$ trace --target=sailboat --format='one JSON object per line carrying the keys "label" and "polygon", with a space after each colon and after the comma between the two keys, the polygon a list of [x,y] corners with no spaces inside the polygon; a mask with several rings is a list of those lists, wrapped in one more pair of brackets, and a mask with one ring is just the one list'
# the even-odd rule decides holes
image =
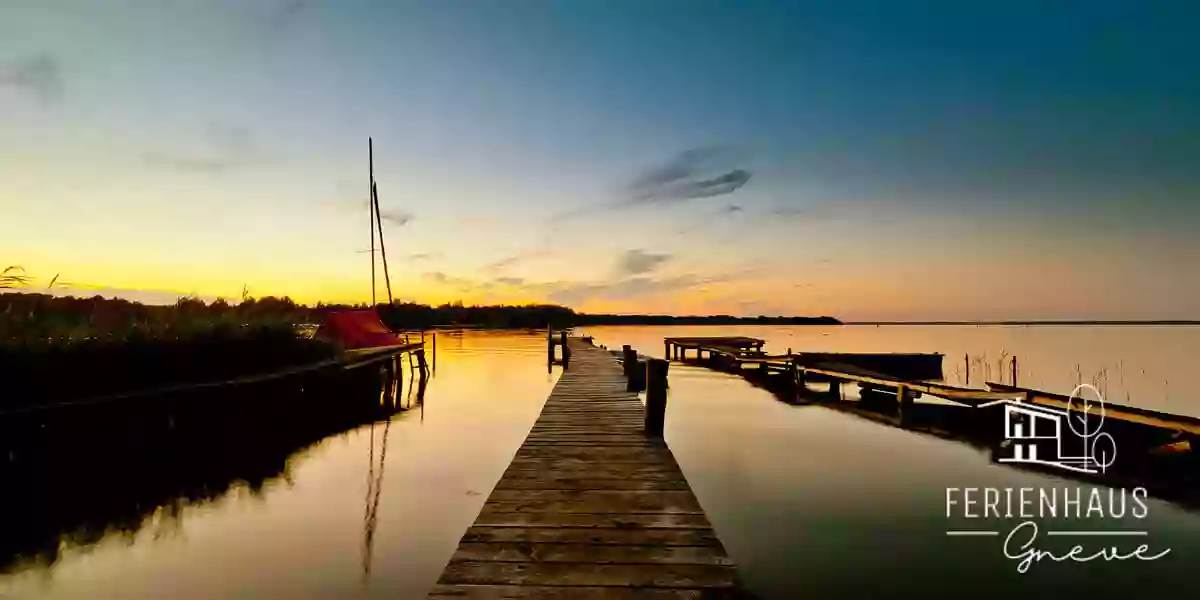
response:
{"label": "sailboat", "polygon": [[377,187],[373,174],[373,140],[368,139],[369,154],[370,197],[368,201],[371,238],[370,242],[372,298],[371,308],[363,309],[331,311],[325,315],[315,334],[318,338],[335,343],[344,350],[362,352],[397,348],[402,346],[417,347],[422,342],[412,343],[407,334],[390,330],[382,321],[377,310],[375,244],[377,234],[389,306],[393,300],[383,235],[382,221],[379,209]]}

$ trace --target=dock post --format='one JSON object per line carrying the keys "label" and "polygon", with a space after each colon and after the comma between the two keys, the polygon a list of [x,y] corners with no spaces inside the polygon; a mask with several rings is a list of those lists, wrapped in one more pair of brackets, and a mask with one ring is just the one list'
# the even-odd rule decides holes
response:
{"label": "dock post", "polygon": [[912,394],[905,386],[901,385],[897,389],[898,415],[902,425],[908,424],[910,420],[914,402]]}
{"label": "dock post", "polygon": [[416,352],[418,363],[419,373],[422,378],[426,378],[428,369],[427,367],[426,358],[423,348],[419,348]]}
{"label": "dock post", "polygon": [[664,359],[670,362],[671,358],[671,347],[670,342],[664,340]]}
{"label": "dock post", "polygon": [[436,333],[431,333],[432,353],[432,365],[434,370],[436,370],[437,354],[437,340]]}
{"label": "dock post", "polygon": [[548,364],[553,364],[555,355],[554,346],[553,332],[552,327],[548,325],[547,328],[547,342],[548,360]]}
{"label": "dock post", "polygon": [[565,368],[570,360],[570,350],[567,343],[567,331],[560,331],[562,351],[561,350],[563,364]]}
{"label": "dock post", "polygon": [[1015,355],[1012,357],[1011,368],[1011,385],[1015,387],[1017,384],[1018,367],[1017,358]]}
{"label": "dock post", "polygon": [[646,360],[646,404],[644,429],[646,436],[660,440],[663,436],[667,395],[667,361],[652,358]]}
{"label": "dock post", "polygon": [[969,386],[970,384],[970,359],[969,354],[964,354],[965,378],[964,385]]}
{"label": "dock post", "polygon": [[832,380],[829,384],[829,394],[833,400],[839,401],[842,399],[841,388],[842,382],[838,380]]}
{"label": "dock post", "polygon": [[633,375],[633,370],[636,364],[636,352],[633,351],[631,345],[623,345],[622,350],[622,363],[624,375],[628,379],[632,379]]}

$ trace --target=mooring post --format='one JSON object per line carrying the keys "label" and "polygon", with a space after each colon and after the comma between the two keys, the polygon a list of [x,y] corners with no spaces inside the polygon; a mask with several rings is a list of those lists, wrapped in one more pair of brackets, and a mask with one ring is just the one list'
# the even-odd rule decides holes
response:
{"label": "mooring post", "polygon": [[624,375],[628,379],[632,379],[634,369],[636,365],[636,352],[633,351],[631,345],[623,345],[622,350],[622,363]]}
{"label": "mooring post", "polygon": [[437,340],[436,333],[431,333],[432,353],[432,365],[434,370],[436,370],[437,354]]}
{"label": "mooring post", "polygon": [[905,386],[902,385],[897,388],[897,392],[898,411],[901,424],[905,424],[909,422],[913,406],[913,397],[911,393]]}
{"label": "mooring post", "polygon": [[548,360],[548,364],[553,364],[555,355],[554,348],[554,343],[552,327],[549,324],[547,327],[547,344]]}
{"label": "mooring post", "polygon": [[832,380],[829,384],[829,393],[832,399],[840,401],[842,397],[841,392],[841,388],[842,382],[839,380]]}
{"label": "mooring post", "polygon": [[419,373],[422,378],[427,377],[427,366],[425,353],[423,348],[419,348],[416,352],[418,363]]}
{"label": "mooring post", "polygon": [[566,366],[570,359],[570,350],[567,343],[567,331],[561,331],[560,334],[562,350],[562,358],[564,366]]}
{"label": "mooring post", "polygon": [[668,341],[664,341],[664,359],[670,362],[671,358],[670,344]]}
{"label": "mooring post", "polygon": [[1017,386],[1018,366],[1017,358],[1015,355],[1012,357],[1011,368],[1011,386]]}
{"label": "mooring post", "polygon": [[970,385],[970,358],[968,353],[964,355],[965,376],[965,380],[964,385]]}
{"label": "mooring post", "polygon": [[646,360],[646,407],[644,428],[646,436],[660,440],[663,436],[667,395],[667,361],[652,358]]}

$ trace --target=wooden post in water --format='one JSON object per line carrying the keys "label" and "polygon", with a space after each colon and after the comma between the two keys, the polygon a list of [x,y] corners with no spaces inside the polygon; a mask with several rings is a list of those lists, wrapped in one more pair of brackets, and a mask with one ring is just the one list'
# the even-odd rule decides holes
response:
{"label": "wooden post in water", "polygon": [[1015,355],[1012,357],[1011,368],[1011,386],[1017,386],[1018,366],[1017,358]]}
{"label": "wooden post in water", "polygon": [[623,372],[626,378],[632,380],[633,376],[633,370],[636,366],[637,359],[636,357],[636,353],[630,345],[623,345],[622,350],[622,360]]}
{"label": "wooden post in water", "polygon": [[416,349],[416,357],[417,355],[419,373],[421,378],[426,378],[428,369],[427,366],[425,353],[423,348]]}
{"label": "wooden post in water", "polygon": [[969,354],[964,354],[965,377],[965,381],[964,385],[969,386],[970,384],[970,361]]}
{"label": "wooden post in water", "polygon": [[669,341],[664,341],[664,359],[670,362],[671,358],[671,345]]}
{"label": "wooden post in water", "polygon": [[900,419],[901,425],[905,425],[910,422],[913,405],[913,397],[910,392],[905,386],[901,385],[897,389],[898,414]]}
{"label": "wooden post in water", "polygon": [[663,436],[667,395],[667,361],[650,358],[646,362],[646,385],[647,395],[644,428],[645,434],[649,437],[660,440]]}
{"label": "wooden post in water", "polygon": [[436,333],[431,333],[432,351],[432,361],[433,369],[436,370],[437,354],[437,341]]}
{"label": "wooden post in water", "polygon": [[567,343],[567,331],[561,331],[560,334],[562,350],[561,351],[562,357],[562,361],[565,368],[570,359],[570,350]]}
{"label": "wooden post in water", "polygon": [[552,327],[548,325],[547,328],[547,343],[548,361],[548,365],[553,364],[555,355],[554,346],[553,332]]}
{"label": "wooden post in water", "polygon": [[829,384],[829,394],[832,398],[834,400],[840,401],[842,398],[841,392],[841,388],[842,382],[839,380],[832,380]]}

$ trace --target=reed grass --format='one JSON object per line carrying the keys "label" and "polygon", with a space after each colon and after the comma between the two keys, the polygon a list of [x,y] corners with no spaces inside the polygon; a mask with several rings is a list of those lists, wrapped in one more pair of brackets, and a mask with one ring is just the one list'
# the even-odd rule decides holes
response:
{"label": "reed grass", "polygon": [[0,410],[23,406],[137,391],[164,385],[213,381],[262,373],[333,356],[337,350],[324,342],[298,336],[295,326],[309,317],[308,310],[285,298],[249,299],[235,306],[219,300],[209,304],[195,298],[182,298],[172,306],[150,306],[118,299],[57,297],[41,294],[0,294],[0,381],[4,381]]}

